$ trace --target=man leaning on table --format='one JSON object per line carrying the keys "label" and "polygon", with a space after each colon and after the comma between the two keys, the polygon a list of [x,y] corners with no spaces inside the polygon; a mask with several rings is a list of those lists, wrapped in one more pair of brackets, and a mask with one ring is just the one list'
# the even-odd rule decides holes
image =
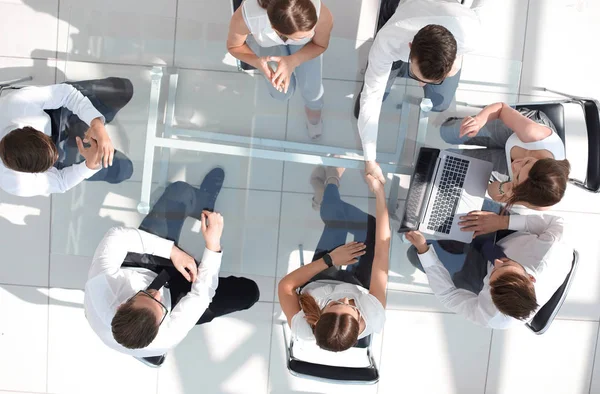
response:
{"label": "man leaning on table", "polygon": [[358,127],[363,147],[366,171],[384,183],[385,179],[376,161],[378,126],[382,102],[388,95],[396,77],[415,79],[424,90],[424,96],[433,102],[433,111],[441,112],[448,108],[454,97],[458,84],[462,62],[462,55],[475,49],[480,33],[480,21],[475,10],[456,2],[446,2],[438,0],[406,0],[399,5],[393,15],[377,34],[369,54],[363,89],[356,102],[355,115],[358,119]]}
{"label": "man leaning on table", "polygon": [[[562,243],[563,218],[547,215],[520,215],[500,216],[493,212],[472,212],[464,217],[461,223],[464,228],[475,231],[478,236],[470,245],[463,244],[465,254],[451,254],[441,248],[434,249],[419,232],[409,232],[406,237],[413,245],[407,254],[412,264],[426,273],[432,290],[445,307],[477,324],[496,329],[505,329],[530,321],[538,310],[548,301],[564,281],[571,268],[573,249]],[[464,259],[463,269],[451,276],[444,264],[456,257]]]}

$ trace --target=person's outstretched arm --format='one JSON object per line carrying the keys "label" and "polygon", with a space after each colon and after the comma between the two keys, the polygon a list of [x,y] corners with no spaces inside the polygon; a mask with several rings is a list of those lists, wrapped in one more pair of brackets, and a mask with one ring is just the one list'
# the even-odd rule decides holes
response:
{"label": "person's outstretched arm", "polygon": [[385,309],[386,304],[386,292],[388,280],[389,262],[389,255],[391,236],[389,217],[387,206],[384,185],[371,175],[365,175],[370,188],[376,197],[376,230],[374,259],[372,269],[370,287],[370,294],[377,298]]}

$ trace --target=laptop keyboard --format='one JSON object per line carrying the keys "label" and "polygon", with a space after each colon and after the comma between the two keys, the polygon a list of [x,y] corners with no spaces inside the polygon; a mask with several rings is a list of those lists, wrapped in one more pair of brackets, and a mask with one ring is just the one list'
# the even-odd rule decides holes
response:
{"label": "laptop keyboard", "polygon": [[469,165],[469,161],[447,155],[441,177],[437,186],[437,193],[433,204],[433,208],[427,226],[429,230],[435,231],[440,233],[449,234],[451,229],[454,217],[460,198],[463,188],[465,178]]}

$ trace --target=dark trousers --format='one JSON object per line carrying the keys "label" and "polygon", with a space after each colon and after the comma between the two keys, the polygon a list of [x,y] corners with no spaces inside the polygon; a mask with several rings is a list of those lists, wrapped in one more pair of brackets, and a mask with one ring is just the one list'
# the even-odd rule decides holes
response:
{"label": "dark trousers", "polygon": [[[168,186],[166,190],[140,225],[140,229],[166,239],[172,240],[177,246],[184,221],[188,216],[200,219],[203,208],[213,208],[208,206],[210,197],[207,193],[184,182],[177,182]],[[260,295],[258,287],[254,281],[244,278],[231,276],[224,278],[220,277],[218,287],[210,305],[196,324],[211,322],[215,317],[222,316],[237,311],[248,309],[258,301]],[[191,289],[191,283],[186,280],[172,264],[170,260],[162,259],[155,256],[147,256],[146,260],[147,264],[140,264],[135,257],[125,262],[122,266],[144,267],[158,273],[164,269],[169,273],[168,287],[171,295],[171,305],[172,309]]]}
{"label": "dark trousers", "polygon": [[339,270],[334,267],[328,269],[316,275],[309,282],[324,279],[331,279],[356,284],[368,289],[370,284],[375,245],[376,222],[374,217],[347,203],[342,200],[337,186],[329,183],[325,190],[320,212],[325,228],[319,241],[312,261],[317,260],[337,247],[345,244],[349,233],[353,235],[355,241],[366,243],[366,253],[360,257],[359,262],[347,266],[346,270]]}
{"label": "dark trousers", "polygon": [[[119,111],[130,101],[133,95],[133,86],[128,79],[111,77],[106,79],[75,82],[67,82],[89,99],[92,104],[105,118],[107,124],[111,122]],[[83,161],[83,157],[79,153],[76,143],[75,137],[83,138],[89,126],[77,116],[65,107],[46,111],[51,118],[52,130],[52,138],[58,149],[60,159],[54,164],[56,168],[61,169]],[[123,153],[115,150],[113,161],[113,165],[102,169],[87,180],[90,181],[104,181],[115,184],[129,179],[133,173],[133,164]]]}

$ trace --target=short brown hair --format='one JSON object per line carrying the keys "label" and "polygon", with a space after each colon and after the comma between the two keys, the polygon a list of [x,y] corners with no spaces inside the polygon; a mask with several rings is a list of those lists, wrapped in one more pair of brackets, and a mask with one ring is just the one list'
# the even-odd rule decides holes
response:
{"label": "short brown hair", "polygon": [[457,43],[452,33],[443,26],[431,24],[420,29],[414,37],[411,46],[411,61],[416,62],[421,73],[425,79],[433,81],[442,81],[450,72],[456,59],[457,49]]}
{"label": "short brown hair", "polygon": [[136,307],[133,305],[135,298],[132,298],[125,303],[119,306],[116,313],[111,322],[112,333],[115,340],[123,346],[129,349],[138,349],[147,347],[154,340],[158,333],[159,329],[159,324],[154,313],[149,308]]}
{"label": "short brown hair", "polygon": [[311,327],[315,336],[316,342],[319,347],[325,350],[336,352],[347,350],[356,344],[358,339],[360,325],[356,318],[346,313],[342,314],[330,313],[324,313],[324,315],[313,297],[307,294],[300,295],[300,305],[305,314],[305,318]]}
{"label": "short brown hair", "polygon": [[25,127],[13,130],[0,140],[0,158],[6,167],[15,171],[30,173],[38,173],[46,171],[54,165],[58,158],[58,152],[56,147],[51,138],[45,134],[31,127]]}
{"label": "short brown hair", "polygon": [[311,0],[258,0],[259,5],[266,10],[272,27],[280,33],[286,35],[290,35],[299,32],[311,31],[316,26],[318,19],[317,12],[315,7]]}
{"label": "short brown hair", "polygon": [[492,301],[500,312],[519,320],[525,320],[538,308],[534,285],[530,278],[525,273],[507,272],[499,275],[495,280],[489,282]]}
{"label": "short brown hair", "polygon": [[549,207],[558,203],[564,196],[569,178],[570,168],[570,164],[568,160],[558,160],[547,158],[539,160],[531,167],[527,179],[512,189],[512,195],[507,201],[507,208],[519,202],[526,202],[534,206],[541,207]]}

